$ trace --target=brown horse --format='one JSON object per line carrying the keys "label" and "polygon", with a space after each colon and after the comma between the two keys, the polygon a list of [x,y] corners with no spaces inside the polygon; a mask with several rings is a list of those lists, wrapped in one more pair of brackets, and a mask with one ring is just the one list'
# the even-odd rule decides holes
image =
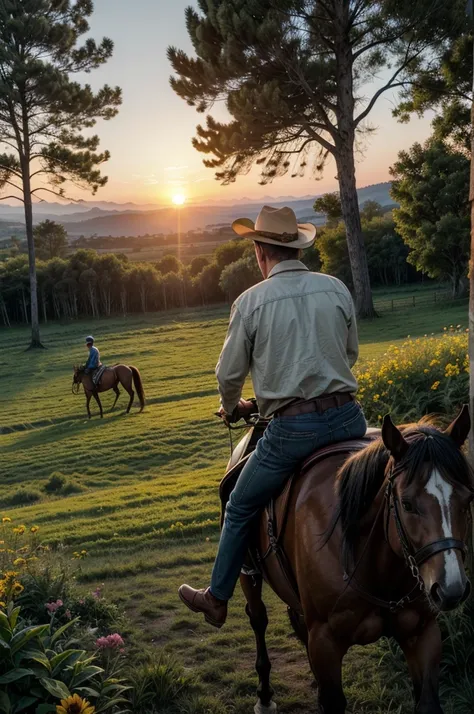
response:
{"label": "brown horse", "polygon": [[133,366],[127,366],[123,364],[119,364],[108,368],[104,372],[98,386],[94,385],[91,375],[85,373],[85,368],[82,366],[74,366],[73,385],[72,384],[73,392],[77,394],[81,383],[86,397],[86,403],[89,419],[91,418],[90,403],[91,398],[94,397],[100,409],[100,417],[103,418],[103,410],[98,394],[113,389],[116,395],[112,410],[113,410],[120,395],[119,384],[126,390],[130,397],[126,412],[129,413],[133,403],[135,393],[131,384],[135,387],[140,403],[140,411],[142,411],[145,405],[145,397],[144,390],[139,370]]}
{"label": "brown horse", "polygon": [[[464,565],[470,530],[470,504],[474,497],[473,474],[461,450],[470,428],[469,412],[467,406],[444,433],[428,424],[410,425],[397,429],[387,416],[380,437],[355,453],[349,442],[345,454],[336,451],[293,482],[286,525],[277,547],[282,547],[291,570],[300,605],[299,612],[290,609],[290,618],[297,634],[306,646],[311,668],[318,685],[319,711],[323,714],[345,714],[346,702],[342,686],[342,661],[350,646],[370,644],[385,635],[397,639],[406,657],[414,687],[416,714],[442,714],[438,691],[438,682],[441,652],[441,637],[436,618],[439,612],[454,609],[468,597],[470,588]],[[265,641],[267,614],[261,595],[262,577],[254,573],[241,575],[241,584],[247,600],[246,610],[256,637],[259,682],[256,714],[276,712],[270,682],[270,664]],[[283,600],[285,590],[266,573],[273,588]],[[260,536],[261,549],[265,538]]]}

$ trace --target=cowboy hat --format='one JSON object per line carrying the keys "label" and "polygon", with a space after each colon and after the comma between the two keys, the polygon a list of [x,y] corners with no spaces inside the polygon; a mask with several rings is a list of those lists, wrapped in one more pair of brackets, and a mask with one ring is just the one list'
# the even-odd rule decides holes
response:
{"label": "cowboy hat", "polygon": [[297,249],[304,249],[310,247],[314,242],[316,234],[316,229],[314,225],[309,223],[303,224],[298,224],[294,211],[290,207],[276,208],[264,206],[261,210],[255,223],[247,218],[238,219],[232,223],[232,228],[237,235],[255,240],[255,241]]}

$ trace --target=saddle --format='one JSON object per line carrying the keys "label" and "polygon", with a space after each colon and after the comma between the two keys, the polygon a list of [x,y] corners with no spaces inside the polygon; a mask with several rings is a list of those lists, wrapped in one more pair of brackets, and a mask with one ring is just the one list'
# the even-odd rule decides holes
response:
{"label": "saddle", "polygon": [[105,371],[109,369],[110,368],[105,365],[100,365],[94,372],[93,377],[92,375],[92,380],[95,386],[99,386],[102,377]]}
{"label": "saddle", "polygon": [[[289,510],[290,499],[296,482],[302,478],[308,478],[311,470],[311,478],[321,481],[327,473],[328,460],[331,460],[331,472],[337,471],[341,467],[351,453],[362,450],[380,435],[380,429],[368,429],[366,435],[359,439],[335,443],[322,448],[311,455],[287,481],[283,489],[262,511],[255,521],[248,552],[242,571],[246,575],[260,575],[295,613],[301,614],[302,610],[296,580],[283,547],[283,538]],[[227,502],[241,472],[250,455],[248,454],[226,474],[220,485],[221,511],[221,528],[223,521]]]}

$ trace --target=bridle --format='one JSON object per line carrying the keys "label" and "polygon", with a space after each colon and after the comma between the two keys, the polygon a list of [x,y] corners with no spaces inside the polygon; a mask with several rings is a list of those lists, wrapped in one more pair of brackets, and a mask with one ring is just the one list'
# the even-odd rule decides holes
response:
{"label": "bridle", "polygon": [[350,575],[344,573],[344,578],[350,586],[371,603],[383,608],[388,609],[392,612],[397,612],[407,605],[415,601],[425,593],[425,586],[420,573],[421,565],[438,553],[450,550],[460,550],[464,561],[468,548],[465,542],[454,538],[445,538],[434,541],[417,550],[407,534],[400,515],[400,503],[394,486],[396,478],[406,469],[403,462],[397,464],[391,463],[384,499],[375,520],[368,541],[375,530],[379,517],[385,508],[386,513],[385,524],[385,540],[393,551],[389,538],[389,527],[391,514],[393,516],[404,559],[416,582],[412,589],[404,596],[396,601],[390,601],[374,596],[363,587],[355,578],[355,573],[362,560],[364,552]]}

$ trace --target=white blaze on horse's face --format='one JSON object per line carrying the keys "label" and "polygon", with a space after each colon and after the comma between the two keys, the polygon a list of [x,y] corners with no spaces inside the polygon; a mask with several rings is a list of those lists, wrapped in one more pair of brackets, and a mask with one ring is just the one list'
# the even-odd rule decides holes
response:
{"label": "white blaze on horse's face", "polygon": [[[444,538],[453,538],[452,523],[452,502],[454,490],[452,486],[442,476],[437,469],[433,470],[425,487],[426,492],[436,500],[440,507],[442,536]],[[457,550],[448,550],[443,552],[444,560],[444,581],[443,585],[447,588],[461,584],[464,588],[466,581],[466,576],[460,564]],[[429,570],[429,578],[433,581],[424,583],[429,591],[434,582],[435,574],[432,567]]]}

